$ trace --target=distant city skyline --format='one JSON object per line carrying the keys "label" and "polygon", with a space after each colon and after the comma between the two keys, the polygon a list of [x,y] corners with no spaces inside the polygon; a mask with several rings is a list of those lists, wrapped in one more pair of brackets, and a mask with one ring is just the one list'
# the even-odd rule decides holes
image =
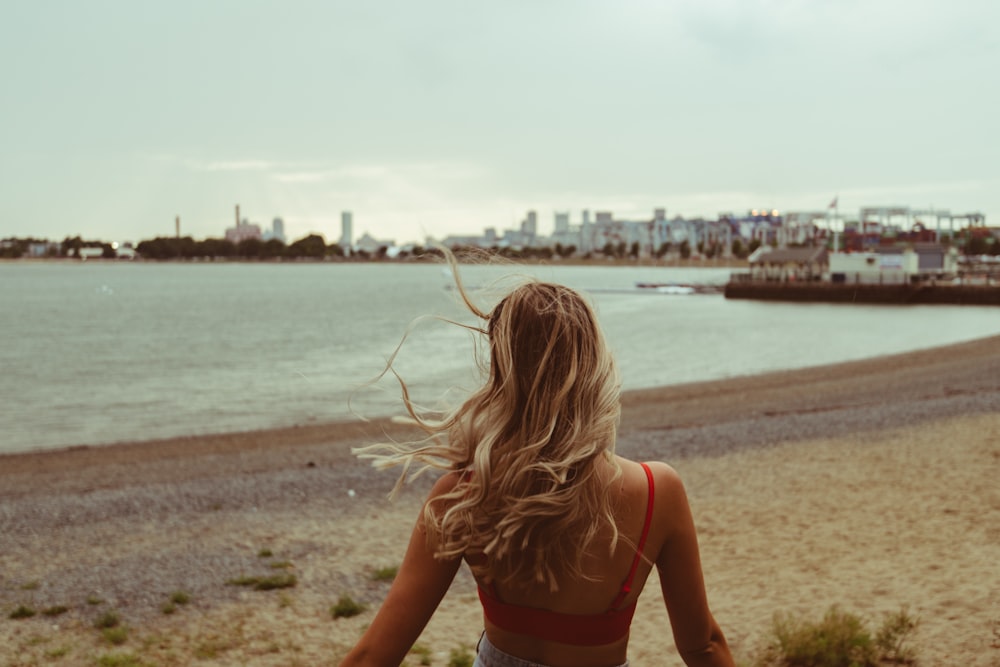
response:
{"label": "distant city skyline", "polygon": [[[838,196],[827,207],[806,210],[754,209],[723,211],[713,216],[685,216],[679,213],[668,215],[666,207],[658,207],[646,213],[630,217],[618,215],[613,211],[596,211],[581,209],[576,217],[569,211],[553,211],[551,230],[539,225],[537,211],[526,211],[521,221],[504,227],[488,226],[419,239],[399,239],[373,234],[368,229],[355,235],[352,211],[340,211],[340,233],[329,238],[321,232],[312,232],[290,239],[285,232],[285,223],[282,217],[274,217],[269,224],[243,216],[237,204],[234,225],[225,227],[223,233],[211,233],[201,236],[191,234],[182,229],[179,216],[175,217],[173,234],[158,233],[151,236],[122,240],[99,237],[84,233],[59,237],[41,237],[53,242],[79,235],[84,241],[102,241],[118,245],[132,246],[136,242],[161,237],[193,237],[197,240],[220,238],[236,243],[246,239],[277,240],[287,244],[311,234],[319,233],[327,244],[353,248],[362,237],[370,243],[397,247],[421,245],[427,242],[464,243],[474,238],[479,246],[493,238],[493,244],[504,244],[504,236],[519,238],[523,233],[542,242],[557,242],[579,232],[582,225],[621,223],[632,225],[668,220],[712,221],[748,219],[772,215],[774,220],[789,217],[789,223],[796,228],[813,225],[835,231],[843,231],[847,225],[857,225],[862,218],[871,223],[880,223],[905,232],[918,222],[926,229],[949,235],[972,225],[978,227],[989,223],[982,211],[960,211],[943,207],[915,207],[900,205],[885,207],[862,207],[855,211],[845,211],[839,207]],[[17,238],[17,235],[7,235],[0,238]]]}
{"label": "distant city skyline", "polygon": [[319,232],[330,244],[342,237],[342,211],[351,211],[353,233],[405,242],[519,226],[527,211],[537,211],[539,234],[551,233],[556,212],[568,212],[576,225],[583,210],[610,211],[622,219],[642,219],[659,207],[691,219],[753,209],[820,210],[837,196],[842,212],[884,204],[983,213],[994,226],[1000,218],[1000,172],[995,145],[1000,43],[992,36],[1000,6],[986,0],[890,0],[817,4],[793,0],[694,0],[455,4],[443,2],[299,3],[217,1],[158,4],[107,0],[84,4],[58,0],[54,3],[17,3],[7,8],[0,29],[0,55],[6,65],[0,99],[6,120],[0,128],[0,237],[91,238],[122,242],[175,234],[177,216],[185,236],[222,237],[238,201],[247,219],[264,227],[280,217],[287,240]]}

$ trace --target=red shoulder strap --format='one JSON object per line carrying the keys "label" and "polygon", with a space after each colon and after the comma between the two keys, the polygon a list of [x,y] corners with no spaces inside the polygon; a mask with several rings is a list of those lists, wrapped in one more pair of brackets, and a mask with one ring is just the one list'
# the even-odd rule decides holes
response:
{"label": "red shoulder strap", "polygon": [[630,593],[633,580],[643,553],[648,534],[652,521],[654,502],[654,482],[652,472],[647,463],[640,463],[646,475],[648,484],[648,495],[646,513],[643,528],[632,565],[620,591],[610,606],[610,611],[618,608],[624,599]]}

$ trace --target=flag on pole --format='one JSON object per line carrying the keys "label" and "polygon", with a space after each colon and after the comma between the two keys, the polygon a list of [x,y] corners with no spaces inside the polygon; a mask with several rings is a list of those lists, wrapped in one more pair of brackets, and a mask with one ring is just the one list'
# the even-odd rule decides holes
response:
{"label": "flag on pole", "polygon": [[837,207],[839,195],[833,198],[828,207],[832,209]]}

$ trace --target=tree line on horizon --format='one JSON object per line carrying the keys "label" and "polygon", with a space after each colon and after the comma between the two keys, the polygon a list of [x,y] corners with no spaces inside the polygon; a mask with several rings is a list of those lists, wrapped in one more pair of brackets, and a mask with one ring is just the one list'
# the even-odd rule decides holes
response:
{"label": "tree line on horizon", "polygon": [[[310,234],[289,244],[277,239],[245,239],[235,243],[226,239],[212,238],[196,240],[192,237],[158,237],[140,242],[133,248],[143,259],[160,260],[322,260],[331,259],[369,261],[390,260],[389,246],[380,246],[373,252],[362,249],[345,248],[337,243],[327,244],[321,235]],[[65,238],[60,244],[37,238],[4,239],[0,258],[18,258],[29,254],[29,247],[34,244],[48,244],[47,257],[80,258],[82,248],[101,248],[101,258],[114,259],[118,254],[113,244],[98,240],[87,240],[78,236]],[[563,259],[578,256],[577,246],[557,243],[552,246],[514,248],[509,246],[485,248],[470,246],[454,246],[450,249],[459,254],[493,254],[512,259]],[[606,243],[601,249],[583,254],[583,258],[638,259],[640,250],[639,243]],[[432,246],[413,245],[405,247],[392,255],[391,259],[402,260],[441,256],[440,250]],[[716,242],[705,248],[699,243],[698,251],[709,257],[722,255],[722,249]],[[685,240],[674,248],[683,258],[689,257],[693,250]],[[672,245],[666,242],[653,254],[660,259],[672,249]],[[740,242],[736,240],[732,249],[734,254],[746,256]]]}
{"label": "tree line on horizon", "polygon": [[[143,259],[162,260],[252,260],[270,261],[291,260],[353,260],[357,261],[408,260],[441,255],[436,248],[417,245],[408,246],[391,255],[388,246],[380,246],[374,251],[346,248],[337,243],[327,244],[319,234],[310,234],[289,244],[277,239],[245,239],[235,243],[226,239],[212,238],[197,240],[191,237],[159,237],[139,242],[134,249]],[[623,242],[607,243],[601,248],[580,254],[576,246],[557,243],[551,246],[517,248],[508,246],[487,248],[456,246],[451,249],[457,253],[494,254],[513,260],[566,258],[636,260],[640,257],[640,243],[627,244]],[[114,259],[118,253],[111,243],[99,240],[87,240],[75,235],[57,244],[44,239],[29,238],[11,238],[0,240],[0,259],[16,259],[29,254],[29,247],[34,244],[48,244],[47,257],[79,258],[81,248],[102,248],[101,258]],[[700,256],[711,259],[724,256],[725,248],[721,242],[698,243],[694,249],[686,239],[678,244],[664,243],[651,254],[657,259],[662,259],[671,252],[683,259],[689,258],[696,249]],[[960,233],[957,240],[966,255],[1000,255],[1000,241],[981,235]],[[730,256],[743,260],[761,245],[756,239],[747,244],[737,237],[728,249]],[[951,242],[951,238],[944,238],[946,244]]]}

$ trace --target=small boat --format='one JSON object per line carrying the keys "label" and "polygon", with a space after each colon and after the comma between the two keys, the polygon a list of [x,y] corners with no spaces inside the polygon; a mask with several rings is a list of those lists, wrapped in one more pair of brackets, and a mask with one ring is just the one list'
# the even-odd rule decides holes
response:
{"label": "small boat", "polygon": [[679,295],[694,294],[695,290],[693,287],[684,285],[662,285],[654,288],[658,293],[665,294],[675,294]]}
{"label": "small boat", "polygon": [[668,283],[636,282],[636,289],[654,291],[659,294],[678,295],[703,294],[715,294],[723,292],[722,286],[698,284]]}

